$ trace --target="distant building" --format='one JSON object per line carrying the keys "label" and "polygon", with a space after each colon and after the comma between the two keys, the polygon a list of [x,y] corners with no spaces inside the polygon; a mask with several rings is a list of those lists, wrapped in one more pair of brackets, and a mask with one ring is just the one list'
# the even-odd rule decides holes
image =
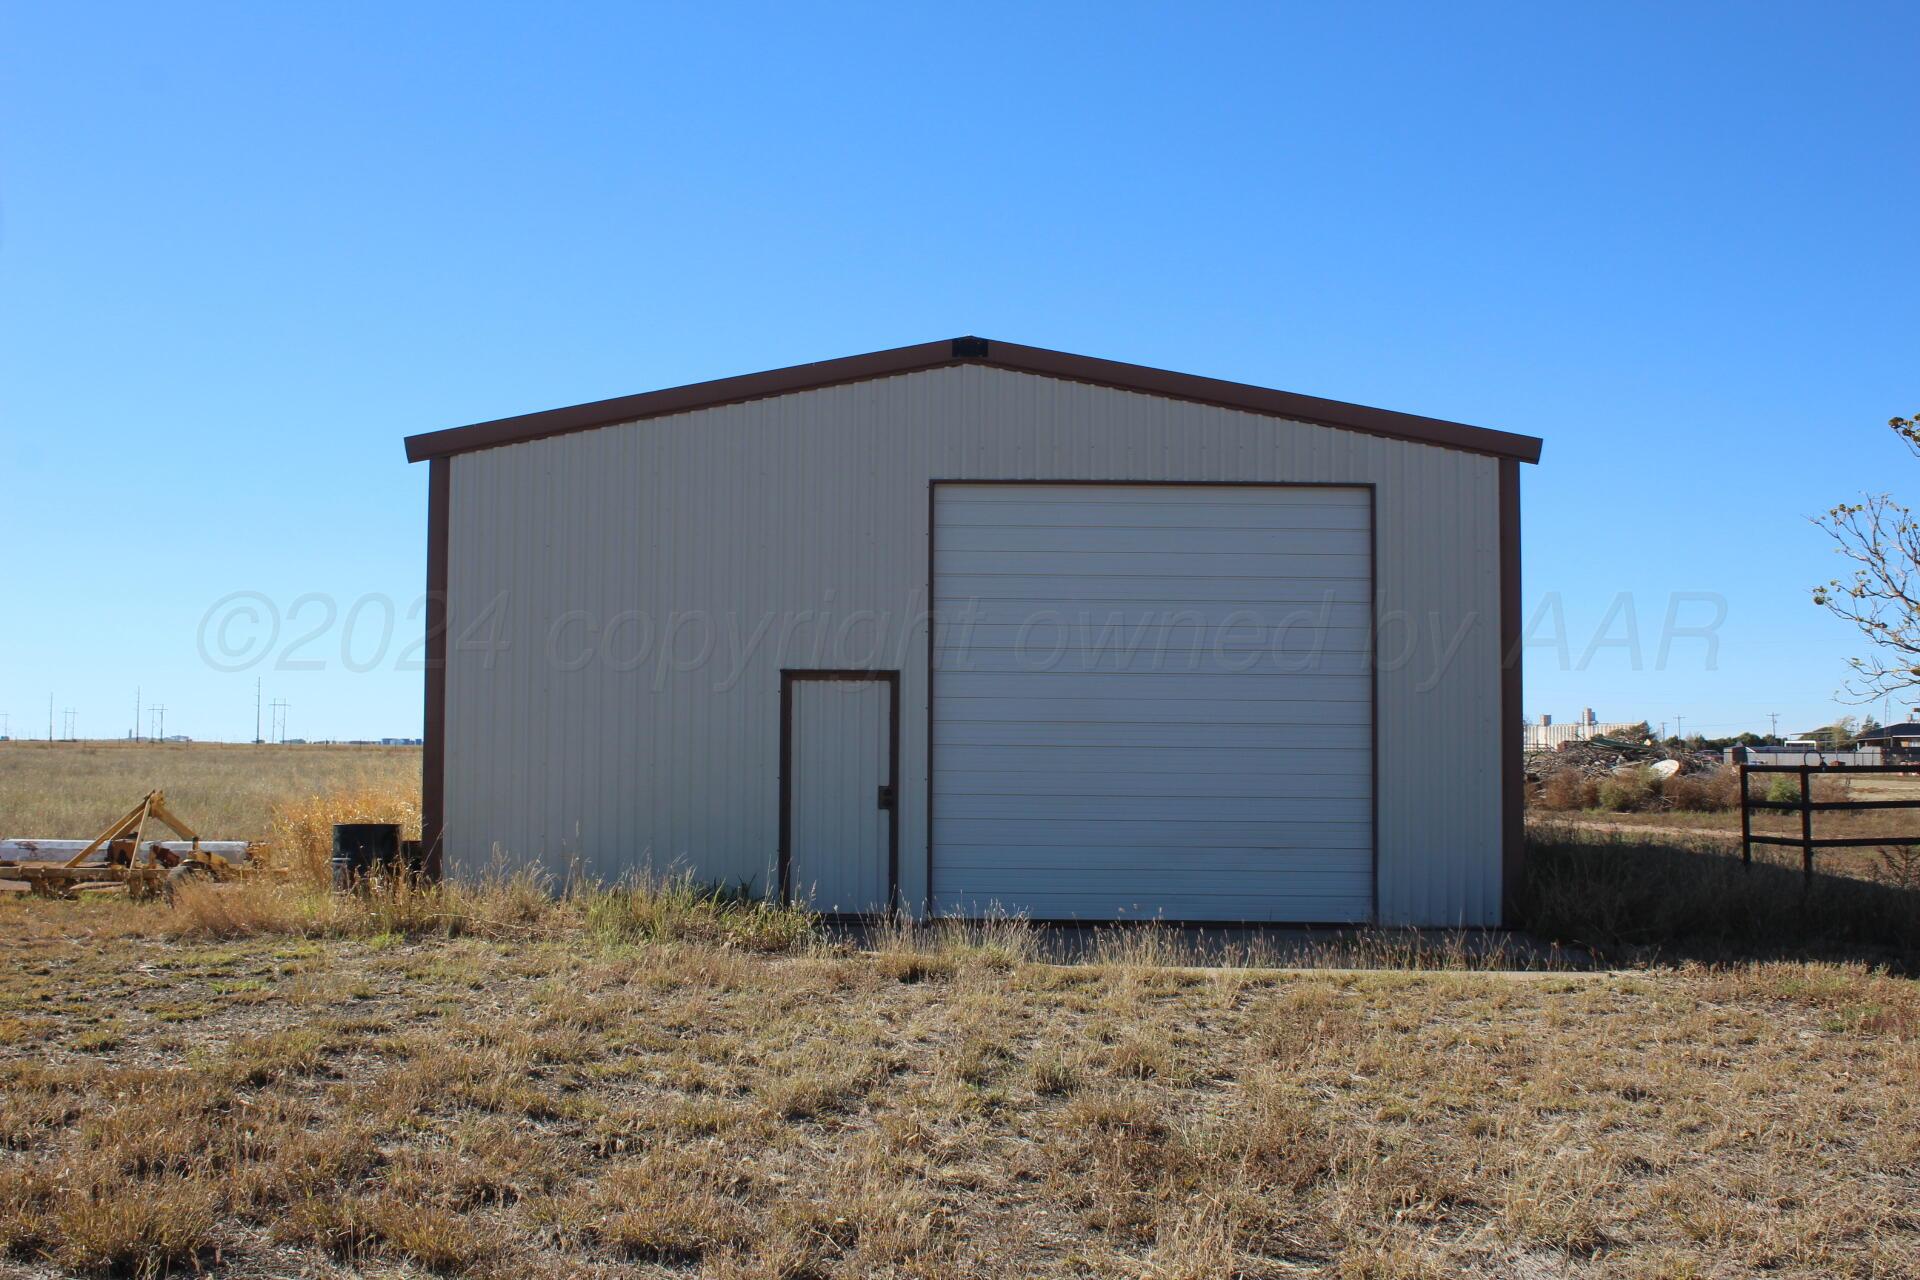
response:
{"label": "distant building", "polygon": [[1727,764],[1777,765],[1821,767],[1858,766],[1877,766],[1890,761],[1890,755],[1875,744],[1858,744],[1842,749],[1825,749],[1806,737],[1791,738],[1778,746],[1733,746],[1725,748],[1722,754]]}
{"label": "distant building", "polygon": [[1524,724],[1524,749],[1529,750],[1553,750],[1568,742],[1583,741],[1598,736],[1614,737],[1627,735],[1639,729],[1641,721],[1627,722],[1598,722],[1592,708],[1585,708],[1578,722],[1556,725],[1549,714],[1542,714],[1537,723],[1529,722]]}
{"label": "distant building", "polygon": [[1920,757],[1920,722],[1909,721],[1880,727],[1861,733],[1854,738],[1853,743],[1855,747],[1877,746],[1883,748],[1890,758],[1911,758]]}

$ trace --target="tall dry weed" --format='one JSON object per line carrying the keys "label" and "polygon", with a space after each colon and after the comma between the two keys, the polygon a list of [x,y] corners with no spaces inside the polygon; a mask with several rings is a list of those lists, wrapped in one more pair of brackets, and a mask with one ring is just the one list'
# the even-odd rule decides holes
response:
{"label": "tall dry weed", "polygon": [[275,803],[271,809],[267,856],[272,865],[286,868],[293,879],[310,886],[328,885],[331,879],[332,827],[344,823],[382,822],[400,824],[403,839],[420,839],[419,790],[405,782],[397,780],[313,793]]}
{"label": "tall dry weed", "polygon": [[698,882],[686,873],[665,877],[641,873],[612,886],[578,885],[570,887],[566,900],[592,930],[610,939],[622,941],[689,941],[714,943],[760,952],[788,952],[816,939],[816,919],[804,910]]}
{"label": "tall dry weed", "polygon": [[1717,767],[1661,779],[1644,767],[1628,767],[1599,778],[1589,778],[1569,766],[1549,772],[1532,795],[1531,803],[1537,808],[1557,812],[1596,810],[1627,812],[1673,810],[1693,812],[1725,812],[1738,807],[1738,773],[1731,768]]}

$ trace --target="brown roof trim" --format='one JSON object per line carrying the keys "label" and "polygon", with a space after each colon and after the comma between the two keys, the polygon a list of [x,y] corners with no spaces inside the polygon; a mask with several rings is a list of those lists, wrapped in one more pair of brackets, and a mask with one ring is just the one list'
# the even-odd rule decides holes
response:
{"label": "brown roof trim", "polygon": [[405,442],[409,461],[421,461],[643,419],[962,363],[973,363],[1206,404],[1528,462],[1538,462],[1542,443],[1538,438],[1222,380],[973,337],[963,337],[638,394],[411,436]]}

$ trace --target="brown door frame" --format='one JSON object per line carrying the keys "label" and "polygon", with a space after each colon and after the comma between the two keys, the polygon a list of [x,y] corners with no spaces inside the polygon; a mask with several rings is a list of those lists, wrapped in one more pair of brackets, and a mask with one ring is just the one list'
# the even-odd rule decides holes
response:
{"label": "brown door frame", "polygon": [[780,902],[784,905],[791,903],[793,687],[799,681],[882,682],[888,687],[888,779],[885,785],[892,791],[892,803],[885,808],[888,815],[888,913],[897,913],[900,907],[899,873],[900,785],[900,674],[899,670],[856,669],[782,669],[780,673],[779,810],[778,866]]}

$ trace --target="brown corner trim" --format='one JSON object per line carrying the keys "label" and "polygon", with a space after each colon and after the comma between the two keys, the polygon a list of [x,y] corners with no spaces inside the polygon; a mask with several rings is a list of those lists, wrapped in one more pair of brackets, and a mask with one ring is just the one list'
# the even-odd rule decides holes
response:
{"label": "brown corner trim", "polygon": [[1501,668],[1498,719],[1500,771],[1503,923],[1510,928],[1520,925],[1519,905],[1524,876],[1525,850],[1524,794],[1525,784],[1522,732],[1522,661],[1520,479],[1518,460],[1502,459],[1498,479],[1500,605],[1499,634]]}
{"label": "brown corner trim", "polygon": [[426,629],[421,804],[422,842],[426,873],[434,880],[442,879],[445,812],[447,602],[451,458],[438,456],[430,462],[427,543]]}
{"label": "brown corner trim", "polygon": [[405,441],[409,461],[421,461],[666,415],[962,363],[972,363],[1198,403],[1532,463],[1539,460],[1542,443],[1538,438],[1442,420],[1149,367],[973,337],[962,337],[682,386],[410,436]]}

